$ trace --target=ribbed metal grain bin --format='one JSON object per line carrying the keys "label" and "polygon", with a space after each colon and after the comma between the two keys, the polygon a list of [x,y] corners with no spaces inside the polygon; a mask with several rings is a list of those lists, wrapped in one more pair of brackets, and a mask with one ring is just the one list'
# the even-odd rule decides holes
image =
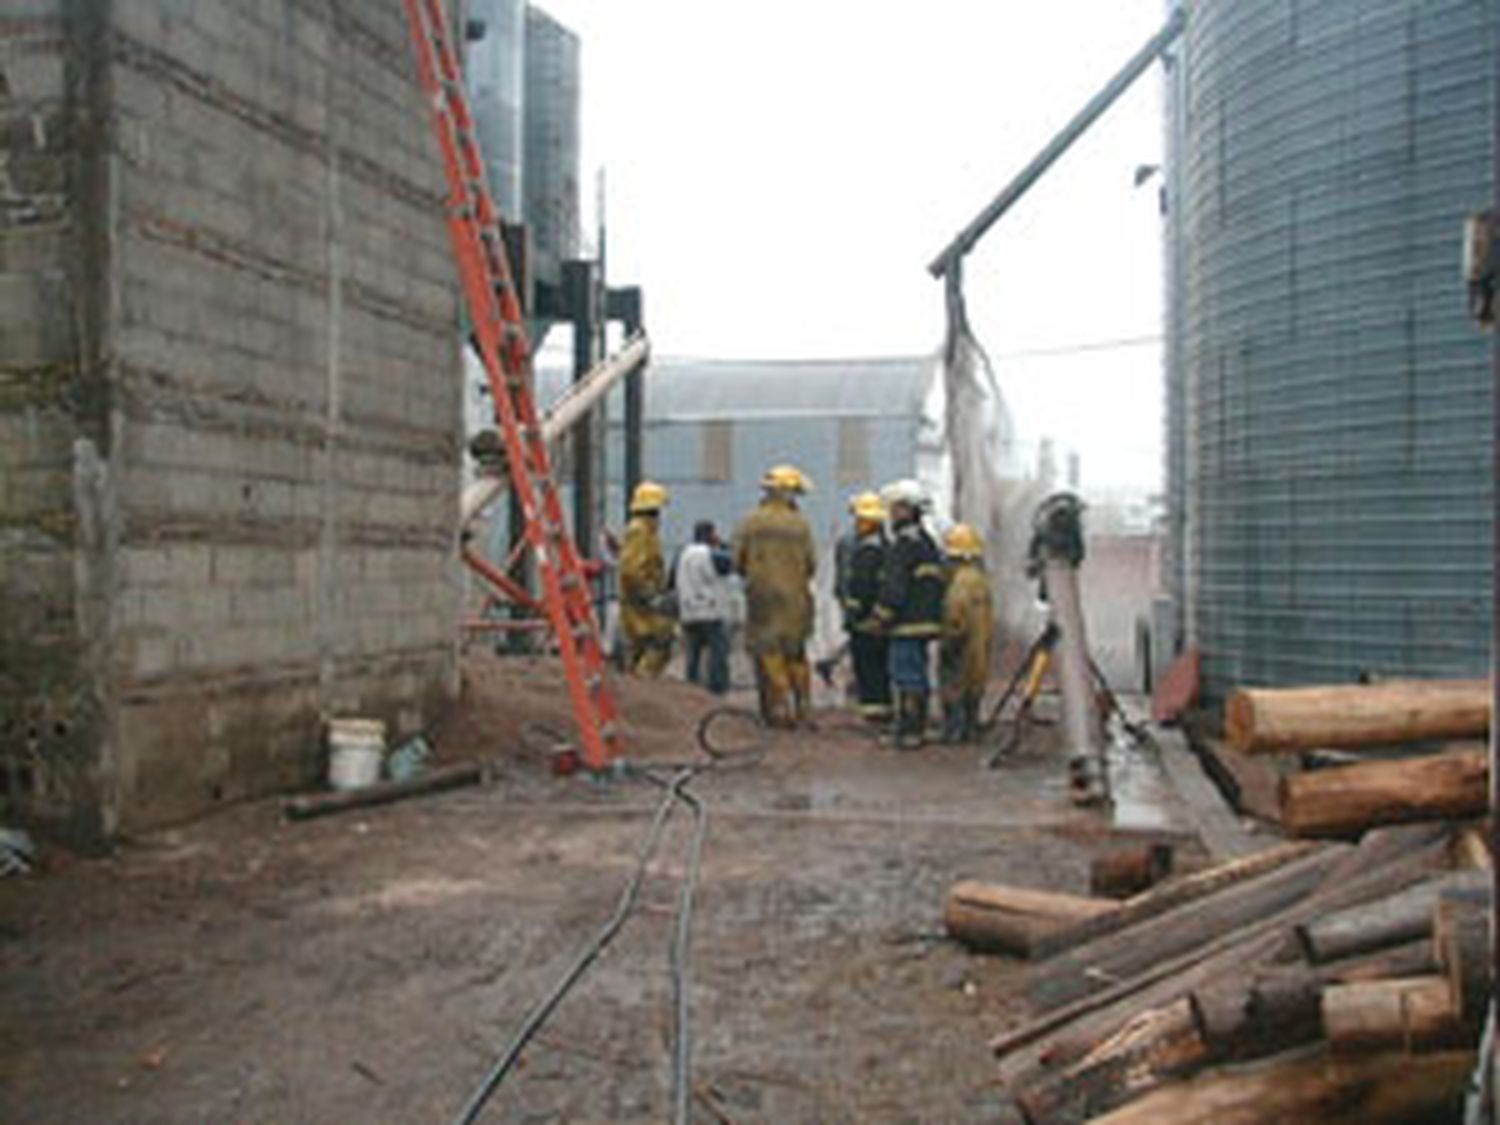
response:
{"label": "ribbed metal grain bin", "polygon": [[1489,341],[1468,322],[1459,267],[1462,218],[1490,201],[1495,20],[1494,0],[1204,0],[1191,4],[1187,36],[1169,69],[1168,468],[1176,565],[1169,568],[1191,637],[1204,651],[1207,694],[1216,698],[1235,685],[1349,681],[1360,673],[1436,675],[1482,674],[1488,666],[1491,491]]}
{"label": "ribbed metal grain bin", "polygon": [[539,280],[557,285],[561,278],[561,263],[578,254],[580,202],[580,45],[576,34],[537,8],[527,8],[525,24],[524,161],[524,211],[531,238],[533,275]]}
{"label": "ribbed metal grain bin", "polygon": [[484,36],[469,46],[465,67],[480,145],[485,160],[488,183],[501,212],[510,221],[519,221],[522,210],[522,140],[525,27],[526,0],[469,0],[468,17],[484,23]]}

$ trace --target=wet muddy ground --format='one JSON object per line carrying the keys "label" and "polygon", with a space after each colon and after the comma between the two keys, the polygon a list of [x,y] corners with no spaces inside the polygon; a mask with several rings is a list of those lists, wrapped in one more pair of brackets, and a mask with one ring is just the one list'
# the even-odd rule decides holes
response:
{"label": "wet muddy ground", "polygon": [[[288,824],[273,800],[236,808],[197,824],[132,841],[109,859],[75,860],[53,852],[41,874],[0,883],[0,1120],[8,1122],[440,1122],[453,1116],[523,1016],[612,913],[655,809],[656,791],[637,781],[555,777],[521,724],[567,717],[547,663],[470,657],[464,706],[436,732],[443,757],[485,756],[495,767],[490,785],[319,820]],[[827,711],[817,732],[777,735],[759,766],[708,774],[693,784],[710,812],[693,932],[694,1116],[704,1122],[922,1122],[1011,1120],[985,1041],[1025,1017],[1019,962],[970,955],[941,936],[941,903],[951,882],[968,876],[1085,893],[1089,858],[1114,846],[1106,816],[1070,807],[1063,764],[1041,733],[1018,760],[984,771],[978,749],[937,747],[902,755],[879,746],[851,720]],[[690,825],[681,815],[673,820],[632,919],[534,1042],[482,1118],[499,1122],[669,1120],[671,996],[667,954]],[[643,759],[689,758],[696,721],[712,703],[693,688],[627,685],[624,702]],[[1172,828],[1166,798],[1150,819]]]}

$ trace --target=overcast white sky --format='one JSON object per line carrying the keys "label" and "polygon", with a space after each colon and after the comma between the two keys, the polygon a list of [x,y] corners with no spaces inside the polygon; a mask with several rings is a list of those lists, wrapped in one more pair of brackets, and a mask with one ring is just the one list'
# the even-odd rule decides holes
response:
{"label": "overcast white sky", "polygon": [[[607,168],[611,279],[645,288],[648,327],[658,354],[715,357],[824,357],[930,353],[939,344],[943,325],[941,290],[924,266],[1161,24],[1164,0],[756,0],[542,0],[541,4],[583,39],[585,209],[591,216],[594,168]],[[1050,434],[1082,454],[1085,485],[1159,486],[1161,438],[1161,272],[1157,181],[1135,189],[1134,169],[1161,161],[1160,67],[1153,70],[994,228],[967,261],[966,288],[974,327],[992,357],[1025,439]],[[1146,337],[1147,345],[1071,353],[1077,345]]]}

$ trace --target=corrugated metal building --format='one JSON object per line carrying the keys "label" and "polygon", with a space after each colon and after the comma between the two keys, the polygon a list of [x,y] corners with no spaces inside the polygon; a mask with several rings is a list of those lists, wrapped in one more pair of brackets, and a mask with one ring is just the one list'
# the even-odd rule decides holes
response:
{"label": "corrugated metal building", "polygon": [[[837,360],[653,360],[647,376],[643,457],[646,476],[669,486],[673,497],[663,523],[663,541],[669,545],[686,542],[697,519],[711,519],[727,531],[759,500],[759,480],[766,467],[783,462],[796,464],[812,477],[816,487],[803,506],[821,544],[842,530],[847,520],[847,501],[851,493],[917,472],[919,453],[937,439],[922,410],[931,368],[928,357]],[[624,514],[622,410],[612,406],[606,480],[608,513],[617,529]],[[539,373],[538,398],[543,404],[554,400],[570,376],[550,370]]]}
{"label": "corrugated metal building", "polygon": [[1200,0],[1191,4],[1187,35],[1169,62],[1168,470],[1173,550],[1167,568],[1191,640],[1202,646],[1210,695],[1238,684],[1348,681],[1360,673],[1447,675],[1482,673],[1488,664],[1490,532],[1491,521],[1489,341],[1468,322],[1458,260],[1462,218],[1490,200],[1497,8],[1487,0]]}

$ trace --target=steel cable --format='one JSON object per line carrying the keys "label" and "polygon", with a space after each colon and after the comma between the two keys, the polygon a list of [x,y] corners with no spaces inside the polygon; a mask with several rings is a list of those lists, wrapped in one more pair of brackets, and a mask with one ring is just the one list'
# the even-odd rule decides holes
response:
{"label": "steel cable", "polygon": [[454,1119],[454,1125],[472,1125],[487,1103],[519,1058],[523,1050],[578,980],[619,932],[633,910],[650,863],[671,813],[678,803],[680,790],[694,775],[696,770],[680,770],[665,784],[666,791],[655,812],[649,834],[641,849],[637,866],[609,920],[548,993],[529,1013],[505,1050],[471,1095],[464,1107]]}
{"label": "steel cable", "polygon": [[[723,705],[704,714],[696,731],[697,743],[710,760],[685,763],[653,763],[659,769],[673,770],[669,777],[646,767],[627,768],[623,776],[642,779],[664,790],[634,872],[609,920],[543,999],[529,1013],[505,1050],[472,1094],[453,1125],[471,1125],[518,1061],[521,1053],[568,993],[623,927],[635,907],[639,892],[673,809],[681,803],[694,817],[694,828],[678,901],[669,961],[673,998],[672,1104],[674,1125],[690,1125],[692,1047],[690,970],[691,934],[695,898],[708,822],[707,807],[686,785],[700,774],[746,768],[761,762],[769,744],[769,734],[756,711]],[[732,717],[749,722],[754,732],[744,747],[727,748],[714,737],[714,725]]]}

